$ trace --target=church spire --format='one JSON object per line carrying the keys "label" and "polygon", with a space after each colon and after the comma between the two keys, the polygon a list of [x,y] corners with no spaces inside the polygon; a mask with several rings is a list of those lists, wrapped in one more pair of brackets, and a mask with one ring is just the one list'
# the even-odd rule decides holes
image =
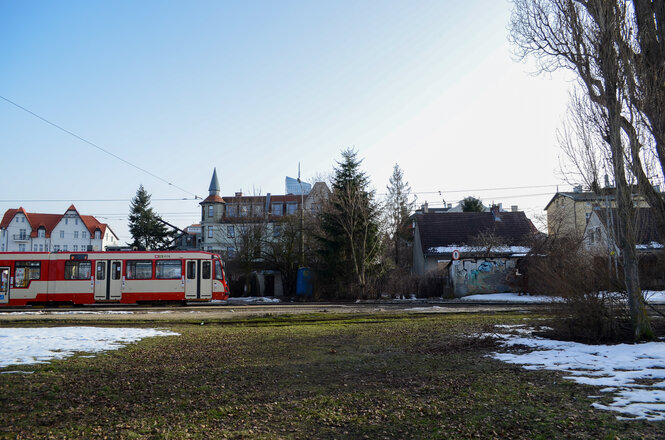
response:
{"label": "church spire", "polygon": [[216,168],[214,168],[214,169],[209,189],[209,195],[212,196],[219,195],[220,193],[220,187],[217,176],[216,172]]}

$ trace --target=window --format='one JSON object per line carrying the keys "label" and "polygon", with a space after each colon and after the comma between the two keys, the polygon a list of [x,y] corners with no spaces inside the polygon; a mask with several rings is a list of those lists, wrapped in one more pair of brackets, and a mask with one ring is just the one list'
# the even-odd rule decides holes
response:
{"label": "window", "polygon": [[39,252],[43,252],[44,250],[44,246],[45,245],[41,244],[39,246]]}
{"label": "window", "polygon": [[65,273],[64,278],[67,280],[79,280],[90,279],[91,273],[91,261],[65,261]]}
{"label": "window", "polygon": [[40,238],[44,238],[45,236],[45,229],[43,228],[39,228],[38,231],[38,237]]}
{"label": "window", "polygon": [[78,239],[78,235],[79,233],[78,231],[74,231],[74,239]]}
{"label": "window", "polygon": [[241,207],[240,205],[240,215],[243,217],[247,217],[249,213],[250,209],[250,206],[246,205],[242,205]]}
{"label": "window", "polygon": [[213,217],[214,215],[214,206],[210,205],[209,207],[208,205],[208,217]]}
{"label": "window", "polygon": [[19,252],[26,252],[26,248],[25,244],[19,244]]}
{"label": "window", "polygon": [[297,207],[297,203],[287,203],[286,210],[287,208],[287,215],[293,215],[296,213]]}
{"label": "window", "polygon": [[36,252],[38,251],[38,246],[39,245],[35,244],[33,246],[33,251]]}
{"label": "window", "polygon": [[67,252],[68,250],[68,245],[64,244],[66,245],[63,245],[63,251]]}
{"label": "window", "polygon": [[22,240],[26,240],[27,238],[27,233],[26,229],[20,229],[19,234],[19,239]]}
{"label": "window", "polygon": [[236,207],[234,206],[227,206],[227,217],[236,217]]}
{"label": "window", "polygon": [[213,234],[214,230],[213,226],[209,226],[208,229],[208,238],[213,238]]}
{"label": "window", "polygon": [[105,280],[106,270],[106,262],[97,262],[96,277],[96,279],[101,281]]}
{"label": "window", "polygon": [[88,238],[87,235],[87,231],[83,231],[81,234],[81,238],[83,239],[87,239]]}
{"label": "window", "polygon": [[115,280],[119,280],[121,277],[121,262],[113,262],[112,265],[112,279]]}
{"label": "window", "polygon": [[272,214],[275,216],[282,216],[282,209],[283,207],[281,203],[273,203],[272,206]]}
{"label": "window", "polygon": [[67,226],[68,222],[68,218],[65,218],[65,223]]}
{"label": "window", "polygon": [[234,227],[233,225],[229,225],[228,227],[227,225],[227,238],[234,238],[235,236],[235,232]]}
{"label": "window", "polygon": [[263,214],[263,207],[260,205],[254,205],[253,211],[255,216],[262,216]]}
{"label": "window", "polygon": [[15,287],[28,287],[30,280],[40,280],[41,262],[27,261],[17,261],[15,264]]}
{"label": "window", "polygon": [[44,247],[44,249],[47,253],[49,250],[49,244],[45,244]]}
{"label": "window", "polygon": [[180,279],[182,275],[182,262],[179,260],[158,260],[156,263],[156,279]]}
{"label": "window", "polygon": [[79,218],[75,219],[75,225],[78,225],[78,219]]}
{"label": "window", "polygon": [[279,237],[281,233],[281,225],[277,224],[276,224],[274,225],[273,226],[273,237]]}
{"label": "window", "polygon": [[60,230],[60,232],[59,230],[60,238],[64,238],[64,230]]}
{"label": "window", "polygon": [[202,266],[201,275],[202,279],[210,279],[211,277],[211,262],[209,261],[204,261],[203,263],[202,261]]}
{"label": "window", "polygon": [[78,252],[78,245],[73,245],[73,252]]}
{"label": "window", "polygon": [[195,279],[196,277],[196,261],[187,261],[187,279]]}
{"label": "window", "polygon": [[215,279],[219,280],[223,280],[224,276],[224,275],[220,260],[215,260]]}
{"label": "window", "polygon": [[95,230],[94,234],[94,238],[96,239],[100,239],[101,237],[101,231],[99,230]]}
{"label": "window", "polygon": [[230,258],[234,258],[235,254],[235,248],[233,247],[227,247],[227,256]]}
{"label": "window", "polygon": [[53,251],[55,252],[59,252],[60,250],[60,246],[58,245],[54,245],[53,247]]}
{"label": "window", "polygon": [[126,262],[127,272],[127,279],[152,279],[152,262],[148,260],[132,260]]}

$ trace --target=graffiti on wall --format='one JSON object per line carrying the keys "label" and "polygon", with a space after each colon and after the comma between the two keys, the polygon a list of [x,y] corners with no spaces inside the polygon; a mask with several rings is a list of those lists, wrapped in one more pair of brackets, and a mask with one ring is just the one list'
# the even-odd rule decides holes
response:
{"label": "graffiti on wall", "polygon": [[497,258],[495,259],[471,259],[456,261],[451,267],[451,276],[456,297],[472,294],[483,293],[497,293],[511,291],[507,281],[514,272],[516,264],[515,260],[504,258]]}

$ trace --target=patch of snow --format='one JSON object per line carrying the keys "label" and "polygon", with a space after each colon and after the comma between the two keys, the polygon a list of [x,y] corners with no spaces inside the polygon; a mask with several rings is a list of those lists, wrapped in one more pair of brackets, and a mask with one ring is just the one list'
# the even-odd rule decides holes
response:
{"label": "patch of snow", "polygon": [[[453,245],[446,246],[432,247],[428,248],[428,253],[449,254],[456,250],[460,252],[461,256],[460,258],[463,258],[465,253],[470,254],[485,253],[488,247],[484,246]],[[530,252],[530,248],[523,246],[492,246],[490,249],[490,253],[504,253],[519,254],[519,256],[524,256]]]}
{"label": "patch of snow", "polygon": [[634,247],[639,250],[657,249],[661,249],[665,247],[663,244],[653,241],[647,244],[638,244]]}
{"label": "patch of snow", "polygon": [[665,304],[665,291],[643,291],[643,295],[646,301],[653,304]]}
{"label": "patch of snow", "polygon": [[279,298],[269,297],[235,297],[231,298],[228,298],[226,301],[227,304],[233,304],[246,303],[250,304],[259,303],[279,303],[281,302]]}
{"label": "patch of snow", "polygon": [[562,301],[562,299],[557,297],[529,295],[514,293],[498,293],[494,294],[482,294],[470,295],[459,298],[460,301],[469,302],[495,302],[518,303],[549,303]]}
{"label": "patch of snow", "polygon": [[[531,336],[524,336],[523,332],[517,335],[500,334],[501,344],[505,347],[521,346],[520,348],[529,347],[531,351],[518,353],[494,353],[490,356],[508,363],[519,364],[529,370],[547,370],[562,371],[567,374],[564,378],[572,380],[578,383],[602,387],[601,392],[612,393],[614,400],[609,405],[594,402],[592,406],[599,409],[615,411],[632,419],[644,419],[654,421],[665,421],[665,341],[636,344],[602,345],[589,345],[572,342],[550,340]],[[649,385],[637,383],[644,378],[654,382]]]}
{"label": "patch of snow", "polygon": [[109,350],[114,350],[147,337],[179,335],[176,333],[164,330],[137,328],[64,327],[52,327],[48,328],[0,328],[0,369],[12,365],[24,365],[46,363],[53,359],[61,359],[72,356],[75,352],[97,353]]}

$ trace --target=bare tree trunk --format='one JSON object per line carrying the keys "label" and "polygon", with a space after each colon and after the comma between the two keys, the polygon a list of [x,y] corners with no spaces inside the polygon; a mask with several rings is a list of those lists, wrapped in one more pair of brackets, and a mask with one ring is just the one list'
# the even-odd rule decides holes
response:
{"label": "bare tree trunk", "polygon": [[614,43],[616,34],[619,30],[617,11],[614,5],[601,0],[587,8],[599,26],[598,45],[598,63],[603,79],[605,107],[607,111],[607,140],[610,146],[616,185],[616,192],[619,229],[619,244],[622,254],[625,282],[630,313],[634,331],[634,340],[653,339],[653,334],[645,307],[639,280],[638,262],[635,247],[636,243],[635,216],[631,189],[627,182],[623,146],[621,135],[621,111],[622,105],[619,99],[621,82],[618,59]]}

